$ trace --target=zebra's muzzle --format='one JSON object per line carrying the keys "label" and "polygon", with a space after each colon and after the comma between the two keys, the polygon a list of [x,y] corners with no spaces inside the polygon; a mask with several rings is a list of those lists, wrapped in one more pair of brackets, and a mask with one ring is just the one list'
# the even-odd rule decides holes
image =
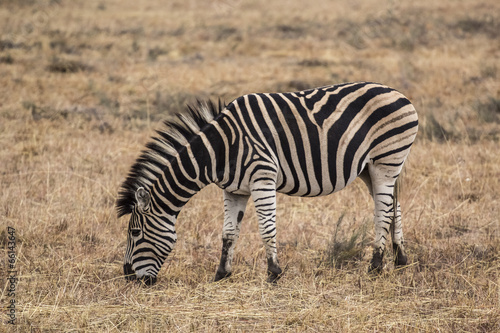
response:
{"label": "zebra's muzzle", "polygon": [[150,286],[156,283],[157,278],[153,276],[146,275],[139,278],[139,281],[143,282],[145,285]]}
{"label": "zebra's muzzle", "polygon": [[136,280],[145,284],[146,285],[150,286],[156,283],[157,279],[155,276],[148,275],[144,275],[138,278],[135,271],[133,270],[132,265],[133,264],[124,264],[124,274],[127,281],[132,281]]}
{"label": "zebra's muzzle", "polygon": [[136,279],[135,271],[132,268],[132,264],[127,264],[129,263],[125,264],[124,263],[123,269],[124,267],[124,274],[127,281],[137,280]]}

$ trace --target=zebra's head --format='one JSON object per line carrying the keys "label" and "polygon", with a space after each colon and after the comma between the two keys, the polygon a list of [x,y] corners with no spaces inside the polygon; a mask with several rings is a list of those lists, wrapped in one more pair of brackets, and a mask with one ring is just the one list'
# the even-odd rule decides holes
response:
{"label": "zebra's head", "polygon": [[[204,186],[208,185],[209,179],[202,179],[202,166],[199,162],[204,159],[199,156],[195,158],[191,155],[195,146],[201,148],[204,144],[200,135],[202,128],[208,128],[207,124],[216,118],[225,107],[219,102],[218,107],[210,102],[204,103],[200,102],[194,107],[188,107],[186,114],[177,114],[177,121],[165,121],[165,130],[157,131],[158,135],[152,141],[148,143],[140,156],[132,166],[128,176],[121,186],[116,204],[118,217],[131,214],[128,230],[127,245],[124,262],[124,273],[128,280],[140,279],[149,284],[155,283],[157,275],[164,261],[172,250],[177,238],[175,231],[175,225],[176,219],[181,209],[188,200]],[[199,176],[195,179],[191,177],[195,174]],[[205,148],[197,150],[205,152]]]}
{"label": "zebra's head", "polygon": [[131,215],[129,223],[127,239],[127,245],[124,262],[124,273],[127,280],[133,280],[137,279],[141,280],[148,285],[154,284],[158,273],[163,263],[172,249],[175,243],[177,238],[175,230],[175,216],[171,216],[164,213],[158,213],[153,204],[150,193],[141,186],[135,193],[135,203],[131,211]]}

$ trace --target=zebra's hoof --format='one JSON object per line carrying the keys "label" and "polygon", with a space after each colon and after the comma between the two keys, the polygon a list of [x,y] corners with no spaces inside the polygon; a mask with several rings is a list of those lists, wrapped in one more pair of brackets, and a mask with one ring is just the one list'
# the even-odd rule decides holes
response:
{"label": "zebra's hoof", "polygon": [[280,278],[280,276],[270,275],[269,275],[266,281],[272,285],[277,285],[277,283]]}
{"label": "zebra's hoof", "polygon": [[370,264],[370,266],[368,270],[368,273],[373,274],[381,274],[382,272],[382,265],[378,266],[374,266],[373,264]]}
{"label": "zebra's hoof", "polygon": [[378,274],[382,272],[383,264],[383,253],[382,253],[379,251],[375,250],[373,253],[373,255],[368,272],[371,273]]}
{"label": "zebra's hoof", "polygon": [[393,244],[394,262],[395,267],[398,268],[402,267],[407,265],[408,260],[406,255],[402,248],[396,244]]}
{"label": "zebra's hoof", "polygon": [[230,277],[232,274],[231,272],[227,272],[217,271],[215,276],[213,282],[216,282]]}
{"label": "zebra's hoof", "polygon": [[408,265],[407,261],[407,257],[406,256],[402,257],[399,257],[399,255],[396,259],[394,264],[395,268],[403,268],[403,267]]}
{"label": "zebra's hoof", "polygon": [[273,270],[269,270],[268,273],[268,275],[267,282],[273,284],[273,285],[277,285],[277,281],[281,278],[282,274],[282,272],[281,268],[277,267],[274,267]]}

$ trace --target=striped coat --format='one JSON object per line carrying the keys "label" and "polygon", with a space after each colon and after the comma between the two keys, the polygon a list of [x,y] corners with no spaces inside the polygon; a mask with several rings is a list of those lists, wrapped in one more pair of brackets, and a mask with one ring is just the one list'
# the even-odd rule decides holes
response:
{"label": "striped coat", "polygon": [[127,276],[138,277],[153,283],[163,262],[175,243],[175,224],[178,213],[191,196],[208,184],[214,183],[224,190],[225,215],[223,229],[223,244],[221,261],[214,280],[218,280],[230,275],[235,243],[239,235],[240,225],[249,197],[254,201],[259,221],[259,229],[266,248],[269,281],[275,282],[281,275],[276,248],[276,192],[299,196],[315,196],[326,195],[341,190],[359,176],[367,185],[375,203],[375,231],[374,250],[370,270],[380,271],[387,238],[391,231],[396,265],[406,264],[399,203],[395,196],[398,177],[417,133],[418,119],[414,107],[402,94],[391,88],[375,83],[358,82],[325,87],[290,93],[260,93],[241,96],[226,106],[200,103],[196,108],[191,108],[174,122],[166,122],[166,129],[158,132],[133,167],[122,187],[117,205],[119,215],[132,213],[124,269]]}

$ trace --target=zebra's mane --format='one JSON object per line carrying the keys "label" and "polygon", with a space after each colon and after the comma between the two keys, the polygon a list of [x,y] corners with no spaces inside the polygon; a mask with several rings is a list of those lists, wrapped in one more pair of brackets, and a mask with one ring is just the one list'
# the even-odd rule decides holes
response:
{"label": "zebra's mane", "polygon": [[139,187],[149,188],[154,183],[170,160],[177,154],[178,150],[185,146],[194,137],[202,131],[203,127],[218,116],[225,107],[225,106],[219,99],[218,106],[211,101],[198,101],[195,106],[187,105],[187,111],[182,113],[176,113],[173,120],[168,120],[164,121],[164,129],[155,131],[159,135],[153,137],[134,164],[133,164],[127,177],[120,188],[116,205],[118,217],[131,213],[136,203],[135,194]]}

